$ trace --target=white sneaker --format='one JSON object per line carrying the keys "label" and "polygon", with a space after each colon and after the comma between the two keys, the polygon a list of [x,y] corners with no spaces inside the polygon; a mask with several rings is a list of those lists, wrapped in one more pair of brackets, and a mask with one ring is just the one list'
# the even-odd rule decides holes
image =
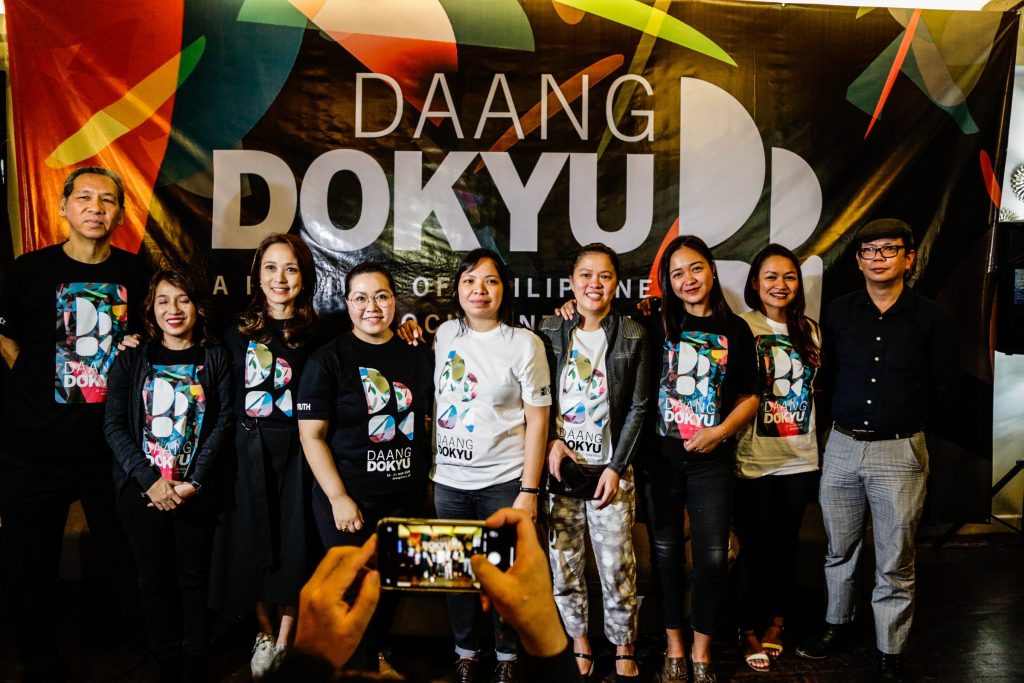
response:
{"label": "white sneaker", "polygon": [[256,681],[261,680],[265,675],[271,671],[274,664],[276,653],[275,643],[271,635],[260,633],[255,642],[250,667],[253,680]]}

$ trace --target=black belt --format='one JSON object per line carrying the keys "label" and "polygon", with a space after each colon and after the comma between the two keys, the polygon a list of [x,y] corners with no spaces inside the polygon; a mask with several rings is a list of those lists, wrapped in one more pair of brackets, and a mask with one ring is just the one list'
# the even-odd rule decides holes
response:
{"label": "black belt", "polygon": [[849,429],[842,426],[837,423],[833,423],[833,430],[856,440],[869,442],[891,440],[897,440],[910,438],[920,431],[908,432],[883,432],[864,430]]}

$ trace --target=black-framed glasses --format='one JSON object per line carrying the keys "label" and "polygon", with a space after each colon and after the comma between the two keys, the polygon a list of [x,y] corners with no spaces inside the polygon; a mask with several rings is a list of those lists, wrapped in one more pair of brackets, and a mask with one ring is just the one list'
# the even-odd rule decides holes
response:
{"label": "black-framed glasses", "polygon": [[364,309],[368,306],[371,299],[381,308],[386,307],[394,303],[395,298],[393,294],[389,292],[380,292],[372,297],[368,297],[367,295],[360,293],[346,299],[350,305],[358,309]]}
{"label": "black-framed glasses", "polygon": [[869,246],[859,248],[858,253],[861,259],[866,260],[871,260],[879,255],[885,259],[890,259],[898,255],[901,250],[906,249],[905,245],[885,245],[878,247]]}

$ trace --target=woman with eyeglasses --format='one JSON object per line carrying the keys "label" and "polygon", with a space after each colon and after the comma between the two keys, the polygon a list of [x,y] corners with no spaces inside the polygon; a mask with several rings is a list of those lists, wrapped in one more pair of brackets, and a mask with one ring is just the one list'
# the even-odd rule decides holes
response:
{"label": "woman with eyeglasses", "polygon": [[736,494],[734,520],[740,543],[738,609],[742,654],[750,669],[767,672],[783,650],[784,617],[792,599],[800,525],[807,504],[816,498],[819,464],[812,385],[821,360],[821,336],[818,326],[804,314],[805,303],[803,282],[798,258],[786,247],[772,243],[753,258],[743,299],[753,310],[741,315],[753,333],[759,372],[759,406],[754,421],[741,431],[737,447]]}
{"label": "woman with eyeglasses", "polygon": [[[433,396],[432,385],[433,356],[425,346],[409,347],[394,334],[396,307],[394,278],[384,265],[366,261],[349,270],[345,280],[346,305],[353,329],[332,341],[311,356],[304,371],[298,399],[299,431],[303,450],[314,477],[312,512],[324,547],[361,545],[375,530],[378,520],[388,516],[408,517],[422,514],[430,463],[429,424]],[[376,671],[380,664],[380,656],[397,604],[392,594],[385,595],[351,667]]]}
{"label": "woman with eyeglasses", "polygon": [[[516,323],[513,311],[510,270],[492,250],[476,249],[463,256],[454,278],[453,304],[457,318],[439,326],[434,343],[436,397],[435,428],[434,502],[439,518],[484,520],[500,508],[514,506],[536,518],[548,431],[548,413],[551,400],[548,364],[541,338]],[[460,682],[474,681],[481,675],[479,634],[482,622],[478,595],[448,594],[448,607],[459,658],[453,680]],[[504,683],[516,680],[517,639],[515,631],[493,614],[497,665],[495,680]]]}
{"label": "woman with eyeglasses", "polygon": [[231,484],[218,524],[211,581],[211,606],[237,614],[255,613],[260,627],[253,649],[250,667],[253,678],[258,680],[278,665],[293,637],[299,592],[311,569],[306,539],[309,481],[299,440],[295,404],[300,377],[309,354],[320,345],[318,318],[313,306],[317,280],[312,252],[298,235],[273,234],[264,239],[256,250],[249,277],[256,286],[248,308],[224,333],[224,343],[232,359],[234,382],[234,450],[226,457]]}

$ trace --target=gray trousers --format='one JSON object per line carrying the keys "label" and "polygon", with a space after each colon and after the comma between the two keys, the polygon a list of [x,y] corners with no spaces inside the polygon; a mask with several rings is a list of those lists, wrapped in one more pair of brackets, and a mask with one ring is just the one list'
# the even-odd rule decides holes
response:
{"label": "gray trousers", "polygon": [[897,654],[904,650],[912,622],[915,587],[915,558],[914,539],[925,498],[925,485],[928,473],[928,456],[923,432],[906,439],[870,442],[855,440],[832,429],[825,452],[820,487],[820,499],[828,541],[825,568],[828,597],[827,622],[834,624],[850,623],[855,617],[857,597],[856,576],[857,564],[864,542],[867,510],[871,512],[875,550],[875,585],[872,595],[877,647],[882,653]]}
{"label": "gray trousers", "polygon": [[588,633],[588,598],[584,573],[585,555],[585,539],[588,529],[601,583],[604,612],[604,631],[608,640],[617,645],[628,645],[636,641],[638,604],[636,590],[636,565],[632,542],[635,501],[635,493],[631,473],[628,469],[620,481],[619,492],[605,508],[597,510],[594,502],[556,495],[550,496],[550,528],[549,557],[553,578],[554,598],[569,637],[583,637]]}

